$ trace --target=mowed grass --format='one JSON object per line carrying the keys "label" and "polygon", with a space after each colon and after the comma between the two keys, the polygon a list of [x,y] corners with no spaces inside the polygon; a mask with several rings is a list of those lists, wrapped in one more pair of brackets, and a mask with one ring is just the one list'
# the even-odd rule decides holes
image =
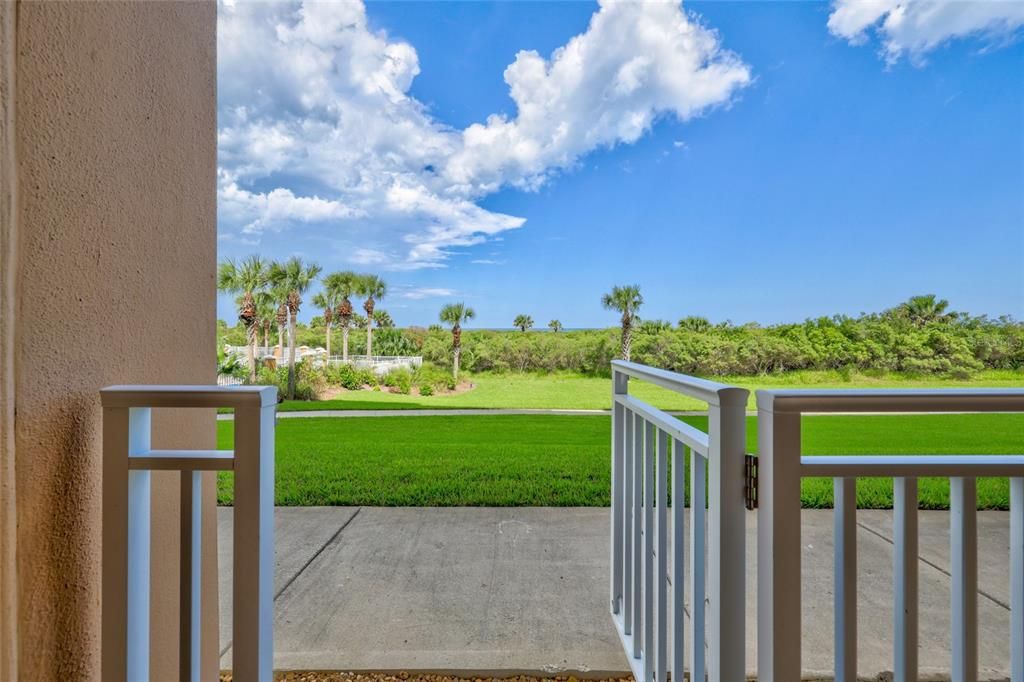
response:
{"label": "mowed grass", "polygon": [[[509,373],[498,375],[483,374],[470,377],[476,388],[462,393],[424,397],[363,390],[344,392],[336,399],[320,401],[287,401],[278,406],[281,411],[398,409],[466,409],[520,408],[529,409],[609,409],[612,381],[608,378],[555,373],[546,375]],[[760,388],[849,388],[1008,387],[1024,387],[1024,371],[986,371],[966,380],[912,377],[892,373],[875,375],[845,375],[839,372],[809,371],[755,377],[710,377],[717,381],[751,389],[750,409],[754,408],[753,391]],[[694,399],[643,382],[633,382],[630,392],[641,399],[668,410],[702,410],[707,406]]]}
{"label": "mowed grass", "polygon": [[[610,417],[604,416],[505,416],[484,415],[447,417],[306,418],[278,420],[275,501],[277,505],[461,506],[609,506]],[[954,415],[814,416],[804,418],[803,445],[805,454],[1024,454],[1024,414],[958,414]],[[890,479],[861,479],[858,484],[858,504],[863,508],[891,508],[893,487]],[[986,509],[1008,509],[1008,480],[980,479],[978,485],[979,507]],[[949,485],[947,479],[920,479],[921,508],[948,509]],[[801,496],[805,507],[830,507],[833,501],[831,479],[805,479]],[[231,448],[234,422],[218,421],[219,448]],[[218,492],[220,504],[232,503],[231,474],[220,474]],[[748,451],[756,452],[756,418],[747,418]],[[706,417],[685,417],[685,421],[706,430]]]}

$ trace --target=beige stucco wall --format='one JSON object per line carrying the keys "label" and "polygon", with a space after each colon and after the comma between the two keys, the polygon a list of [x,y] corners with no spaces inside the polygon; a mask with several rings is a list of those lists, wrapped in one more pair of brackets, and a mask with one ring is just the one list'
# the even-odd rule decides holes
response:
{"label": "beige stucco wall", "polygon": [[[23,680],[94,680],[99,676],[101,517],[100,410],[97,389],[111,383],[211,383],[215,377],[216,8],[214,2],[18,2],[16,7],[4,0],[3,16],[16,18],[14,29],[4,33],[0,58],[13,83],[13,142],[3,147],[3,186],[15,187],[12,212],[0,211],[6,300],[14,307],[2,317],[3,347],[11,349],[3,380],[13,379],[13,448],[0,449],[0,487],[13,483],[1,465],[13,461],[16,502],[16,606],[18,677]],[[177,482],[173,473],[154,481],[154,679],[176,678],[177,630]],[[212,447],[215,435],[214,415],[206,411],[155,416],[154,441],[158,447]],[[212,676],[216,667],[216,602],[206,599],[205,669]],[[12,551],[4,548],[3,519],[0,515],[0,628],[14,600],[1,591]],[[206,556],[215,560],[213,512],[208,514]],[[203,586],[215,591],[214,574],[207,570]],[[0,414],[8,444],[12,425]],[[208,507],[212,511],[214,487],[207,485]]]}

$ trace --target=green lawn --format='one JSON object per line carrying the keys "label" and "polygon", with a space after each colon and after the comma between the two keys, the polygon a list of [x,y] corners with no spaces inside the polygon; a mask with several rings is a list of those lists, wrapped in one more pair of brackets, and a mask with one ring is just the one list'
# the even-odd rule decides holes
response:
{"label": "green lawn", "polygon": [[[609,409],[611,386],[610,379],[566,374],[516,374],[484,375],[471,377],[476,388],[460,394],[424,397],[368,391],[345,392],[337,399],[321,401],[288,401],[281,404],[281,411],[452,408],[470,409],[516,408]],[[940,387],[1024,387],[1024,371],[986,371],[966,381],[914,377],[910,378],[894,374],[877,376],[855,375],[847,381],[840,372],[798,372],[760,377],[721,377],[716,380],[745,387],[752,391],[759,388],[773,388]],[[664,409],[687,410],[702,409],[706,406],[696,400],[641,382],[633,382],[631,393]],[[754,405],[752,392],[750,406]]]}
{"label": "green lawn", "polygon": [[[277,428],[276,504],[285,505],[488,506],[608,506],[610,419],[606,416],[491,416],[280,419]],[[804,417],[804,454],[1011,454],[1024,452],[1024,414],[965,414],[959,415],[823,416]],[[891,507],[891,480],[862,478],[858,486],[858,504],[864,508]],[[1008,508],[1007,479],[982,479],[978,489],[979,506],[989,509]],[[805,479],[801,496],[806,507],[831,507],[832,485],[828,479]],[[922,508],[948,507],[948,480],[921,479],[920,492]],[[230,448],[234,423],[224,420],[218,423],[219,448]],[[230,474],[220,474],[219,502],[230,505],[232,497]],[[748,417],[748,449],[756,451],[756,419]],[[687,417],[687,421],[705,430],[705,417]]]}

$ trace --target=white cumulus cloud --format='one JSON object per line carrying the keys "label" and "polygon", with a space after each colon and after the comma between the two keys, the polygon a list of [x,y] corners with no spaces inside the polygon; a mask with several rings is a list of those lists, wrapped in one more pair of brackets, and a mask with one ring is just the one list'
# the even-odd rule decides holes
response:
{"label": "white cumulus cloud", "polygon": [[635,142],[663,115],[684,121],[730,101],[751,79],[750,68],[723,47],[718,35],[675,2],[600,2],[587,29],[546,58],[532,51],[521,51],[503,74],[516,109],[513,117],[494,115],[461,131],[444,124],[408,92],[420,68],[416,48],[369,26],[362,2],[236,2],[219,5],[218,34],[220,229],[253,239],[265,232],[309,226],[350,247],[341,257],[351,263],[403,269],[443,266],[453,248],[482,244],[524,224],[525,219],[484,209],[476,202],[505,186],[534,189],[593,149]]}
{"label": "white cumulus cloud", "polygon": [[868,40],[869,29],[874,31],[882,42],[882,54],[889,63],[895,63],[905,54],[915,61],[921,61],[926,53],[952,39],[976,36],[991,42],[1002,41],[1012,37],[1024,24],[1024,2],[1017,0],[835,0],[827,23],[830,32],[856,45]]}

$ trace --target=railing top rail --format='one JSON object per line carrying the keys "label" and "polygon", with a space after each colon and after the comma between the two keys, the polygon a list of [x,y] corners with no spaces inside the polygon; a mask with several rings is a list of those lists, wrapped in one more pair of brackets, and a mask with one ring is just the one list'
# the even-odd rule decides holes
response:
{"label": "railing top rail", "polygon": [[226,407],[263,407],[277,403],[277,388],[273,386],[256,386],[252,385],[232,386],[204,385],[111,385],[100,390],[101,402],[104,407],[172,407],[195,408]]}
{"label": "railing top rail", "polygon": [[749,394],[748,390],[712,381],[622,360],[613,360],[612,365],[613,372],[618,372],[706,402],[711,405],[720,405],[724,406],[745,405]]}
{"label": "railing top rail", "polygon": [[795,413],[810,412],[1011,412],[1024,411],[1024,389],[1013,388],[997,389],[851,389],[763,390],[756,391],[758,408],[766,411]]}
{"label": "railing top rail", "polygon": [[615,396],[615,402],[638,414],[661,430],[678,440],[705,457],[709,454],[709,438],[707,434],[671,415],[634,397],[633,396]]}
{"label": "railing top rail", "polygon": [[1024,455],[882,455],[844,456],[801,456],[800,477],[887,477],[920,476],[949,477],[1024,476]]}

